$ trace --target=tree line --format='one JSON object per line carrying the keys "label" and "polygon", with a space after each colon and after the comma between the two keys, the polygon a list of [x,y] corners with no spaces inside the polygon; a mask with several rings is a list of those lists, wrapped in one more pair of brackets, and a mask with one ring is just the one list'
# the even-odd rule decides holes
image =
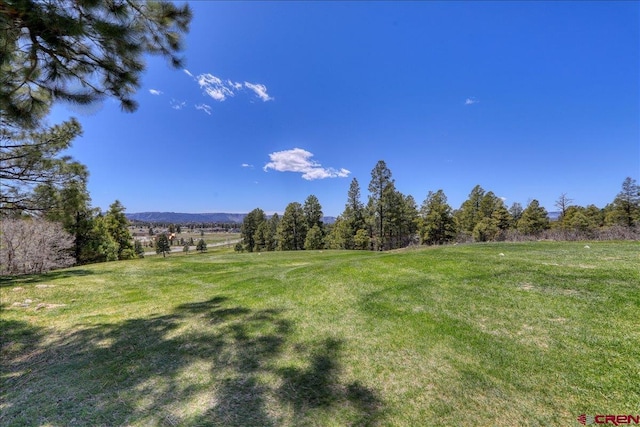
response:
{"label": "tree line", "polygon": [[387,250],[404,247],[413,244],[436,245],[454,242],[481,242],[549,238],[557,240],[598,239],[638,239],[640,230],[640,186],[631,177],[624,179],[621,192],[603,210],[593,205],[584,207],[571,204],[572,200],[563,192],[555,203],[561,214],[557,221],[550,221],[548,213],[534,198],[524,207],[517,202],[508,207],[501,198],[477,185],[458,209],[451,208],[443,190],[430,191],[419,208],[411,195],[405,195],[397,190],[391,172],[384,161],[380,160],[372,170],[368,190],[367,204],[363,204],[359,181],[355,177],[350,184],[344,209],[334,224],[328,225],[322,222],[322,208],[316,196],[310,195],[302,204],[293,201],[286,208],[282,217],[275,214],[269,219],[261,208],[256,208],[245,217],[241,230],[242,241],[236,245],[236,251],[256,251],[329,249]]}

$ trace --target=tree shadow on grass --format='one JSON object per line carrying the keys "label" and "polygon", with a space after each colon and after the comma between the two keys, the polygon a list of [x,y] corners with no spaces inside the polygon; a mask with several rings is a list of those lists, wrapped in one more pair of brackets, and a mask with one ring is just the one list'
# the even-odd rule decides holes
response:
{"label": "tree shadow on grass", "polygon": [[40,274],[16,276],[0,276],[0,288],[9,287],[14,287],[29,284],[34,284],[66,278],[79,277],[90,275],[95,273],[93,271],[85,269],[75,269],[71,270],[61,270]]}
{"label": "tree shadow on grass", "polygon": [[121,323],[79,328],[72,333],[51,338],[46,330],[35,328],[24,322],[6,321],[2,322],[0,424],[7,426],[64,425],[111,426],[126,425],[237,426],[264,426],[315,424],[324,416],[341,425],[375,425],[381,413],[382,403],[374,391],[357,382],[345,383],[341,380],[340,353],[344,343],[338,340],[322,339],[301,345],[291,342],[292,326],[280,310],[252,310],[234,305],[225,297],[177,306],[167,315],[127,320]]}
{"label": "tree shadow on grass", "polygon": [[379,411],[381,402],[374,392],[356,381],[346,385],[340,382],[339,377],[340,371],[339,354],[343,345],[342,341],[329,338],[315,344],[311,350],[307,368],[290,367],[282,368],[278,372],[283,380],[278,390],[279,397],[293,406],[295,419],[304,420],[316,411],[336,407],[353,409],[349,425],[374,425],[380,415]]}

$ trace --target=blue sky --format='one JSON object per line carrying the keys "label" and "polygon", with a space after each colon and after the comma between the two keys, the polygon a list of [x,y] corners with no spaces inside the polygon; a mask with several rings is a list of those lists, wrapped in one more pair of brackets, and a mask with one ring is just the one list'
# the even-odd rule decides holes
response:
{"label": "blue sky", "polygon": [[640,178],[640,2],[190,2],[195,16],[186,39],[185,70],[172,69],[163,58],[151,57],[138,94],[139,110],[133,114],[123,113],[112,99],[91,110],[59,105],[52,111],[52,123],[76,115],[85,129],[69,153],[90,168],[89,188],[94,206],[105,208],[118,198],[130,212],[155,211],[198,212],[247,212],[258,206],[268,212],[283,212],[287,204],[314,194],[319,198],[326,216],[341,214],[352,177],[359,179],[365,203],[371,170],[379,159],[385,160],[400,191],[413,196],[420,205],[430,190],[443,189],[452,207],[458,208],[476,184],[504,198],[507,205],[536,198],[550,211],[560,193],[566,193],[576,204],[604,206],[615,198],[625,177]]}

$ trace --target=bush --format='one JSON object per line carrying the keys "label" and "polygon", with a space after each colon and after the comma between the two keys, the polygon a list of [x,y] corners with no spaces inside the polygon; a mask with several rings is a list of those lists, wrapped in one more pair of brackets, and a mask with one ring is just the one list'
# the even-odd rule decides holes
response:
{"label": "bush", "polygon": [[39,220],[21,220],[3,219],[0,223],[0,234],[2,238],[2,244],[0,248],[0,274],[41,274],[54,269],[68,267],[75,263],[72,253],[74,246],[73,237],[63,229],[62,224]]}

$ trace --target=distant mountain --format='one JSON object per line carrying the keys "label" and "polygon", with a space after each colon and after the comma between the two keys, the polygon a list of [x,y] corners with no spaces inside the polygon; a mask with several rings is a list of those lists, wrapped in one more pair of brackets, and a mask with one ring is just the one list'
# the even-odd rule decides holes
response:
{"label": "distant mountain", "polygon": [[[126,217],[132,221],[137,221],[153,223],[177,224],[204,223],[230,223],[241,224],[247,214],[245,213],[186,213],[164,212],[143,212],[139,213],[125,213]],[[555,221],[559,219],[561,212],[548,212],[548,216],[551,221]],[[332,224],[336,221],[336,217],[326,216],[322,218],[325,224]]]}
{"label": "distant mountain", "polygon": [[171,223],[176,224],[199,223],[241,223],[247,214],[227,213],[186,213],[164,212],[142,212],[140,213],[127,213],[126,216],[129,220],[156,223]]}
{"label": "distant mountain", "polygon": [[548,217],[551,221],[555,221],[559,219],[561,215],[561,212],[554,211],[552,212],[548,212]]}
{"label": "distant mountain", "polygon": [[[179,224],[200,223],[234,223],[239,224],[243,222],[246,213],[186,213],[164,212],[143,212],[139,213],[125,213],[126,217],[131,221],[137,221],[153,223]],[[323,217],[324,224],[330,224],[335,222],[336,217]]]}

